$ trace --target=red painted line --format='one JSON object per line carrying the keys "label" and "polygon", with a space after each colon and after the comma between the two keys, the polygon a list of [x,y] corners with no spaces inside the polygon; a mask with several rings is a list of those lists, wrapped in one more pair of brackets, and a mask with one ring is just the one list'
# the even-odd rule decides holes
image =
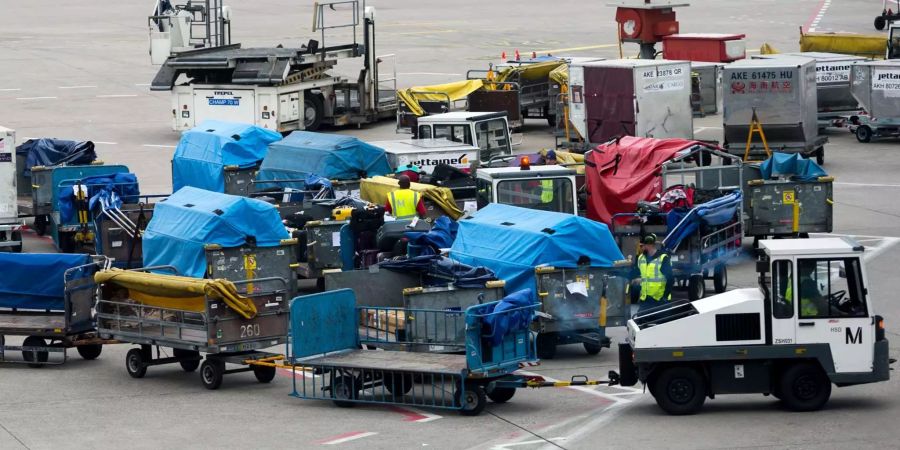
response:
{"label": "red painted line", "polygon": [[394,412],[395,412],[404,416],[403,420],[409,422],[413,422],[428,419],[429,417],[425,415],[401,407],[393,406],[388,408]]}
{"label": "red painted line", "polygon": [[803,28],[803,32],[806,33],[821,11],[825,4],[825,0],[822,0],[812,14]]}

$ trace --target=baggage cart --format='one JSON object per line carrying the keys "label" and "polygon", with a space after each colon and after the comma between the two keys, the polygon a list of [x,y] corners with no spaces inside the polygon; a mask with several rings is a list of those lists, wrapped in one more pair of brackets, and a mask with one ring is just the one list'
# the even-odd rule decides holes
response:
{"label": "baggage cart", "polygon": [[258,167],[242,168],[239,166],[226,166],[223,168],[224,188],[224,193],[234,195],[249,197],[253,186],[252,181],[255,180],[258,171]]}
{"label": "baggage cart", "polygon": [[323,271],[324,289],[330,291],[344,289],[350,289],[354,291],[358,306],[385,307],[404,307],[404,299],[402,292],[408,288],[417,288],[422,286],[423,282],[422,277],[416,273],[399,272],[380,268],[377,264],[364,269],[344,271],[337,269],[330,269]]}
{"label": "baggage cart", "polygon": [[90,165],[74,166],[34,166],[31,171],[31,189],[32,213],[35,217],[34,221],[35,231],[40,235],[45,235],[50,224],[51,215],[58,210],[57,198],[59,184],[65,180],[76,180],[91,176],[123,172],[128,172],[128,167],[119,165],[106,165],[98,161]]}
{"label": "baggage cart", "polygon": [[828,137],[818,136],[816,76],[816,65],[812,59],[796,57],[783,57],[776,59],[758,59],[738,61],[725,66],[723,70],[723,107],[724,149],[729,153],[746,159],[759,160],[767,156],[766,147],[757,136],[750,136],[751,126],[754,116],[758,119],[764,131],[769,150],[787,153],[799,153],[807,157],[815,156],[820,165],[824,163],[824,147]]}
{"label": "baggage cart", "polygon": [[[248,319],[229,307],[227,303],[208,292],[204,296],[200,310],[146,304],[135,300],[130,290],[116,284],[115,279],[101,284],[99,301],[97,306],[98,330],[101,337],[138,345],[126,354],[125,364],[128,374],[134,378],[143,378],[150,366],[178,363],[186,373],[199,369],[202,386],[212,390],[220,388],[225,374],[252,371],[259,382],[267,383],[274,379],[277,368],[273,365],[255,364],[282,358],[283,356],[261,350],[284,344],[287,335],[288,311],[287,282],[281,278],[260,278],[234,282],[234,286],[256,306],[257,314]],[[167,271],[174,274],[175,268],[159,266],[133,270],[128,272]],[[178,296],[169,298],[174,305],[179,305],[187,292],[178,292]],[[159,347],[172,348],[171,356],[163,356]],[[235,369],[226,369],[226,363],[247,366]],[[251,294],[248,287],[250,283],[258,287]],[[200,355],[206,353],[205,359]]]}
{"label": "baggage cart", "polygon": [[451,285],[444,287],[414,287],[402,289],[403,308],[410,311],[443,311],[447,314],[425,314],[423,318],[412,314],[406,315],[406,321],[403,328],[405,338],[410,344],[409,350],[421,352],[458,352],[465,344],[465,329],[464,312],[471,306],[502,300],[505,296],[504,281],[489,281],[484,288],[458,288]]}
{"label": "baggage cart", "polygon": [[336,221],[332,220],[308,221],[304,228],[306,232],[307,244],[307,261],[298,263],[297,271],[301,277],[308,279],[318,279],[319,288],[324,288],[324,280],[321,275],[323,271],[329,269],[343,269],[343,262],[341,248],[342,239],[353,239],[348,226],[345,230],[344,226],[350,223],[346,220]]}
{"label": "baggage cart", "polygon": [[582,267],[565,269],[548,266],[536,267],[535,274],[541,306],[532,328],[537,334],[537,352],[539,358],[550,359],[555,355],[557,345],[581,343],[588,354],[596,355],[605,347],[610,347],[610,339],[606,334],[606,327],[625,325],[630,314],[625,296],[629,266],[627,261],[622,261],[617,268]]}
{"label": "baggage cart", "polygon": [[286,281],[287,293],[289,297],[296,295],[297,287],[296,269],[298,266],[295,247],[298,239],[284,239],[278,246],[270,247],[259,247],[252,245],[245,245],[227,248],[217,244],[209,244],[204,247],[207,267],[207,277],[211,279],[224,279],[232,281],[247,280],[237,286],[240,293],[251,294],[267,286],[253,283],[254,279],[265,279],[278,278]]}
{"label": "baggage cart", "polygon": [[853,68],[850,78],[851,92],[854,98],[858,100],[865,112],[854,118],[849,128],[855,135],[859,142],[868,143],[874,138],[900,136],[900,104],[897,100],[900,95],[900,60],[886,60],[857,63]]}
{"label": "baggage cart", "polygon": [[[52,308],[40,310],[31,308],[0,308],[0,362],[25,363],[32,367],[41,367],[46,364],[64,364],[67,359],[67,349],[74,347],[84,360],[93,360],[100,356],[104,344],[117,343],[114,341],[100,338],[97,333],[94,308],[97,298],[93,274],[109,262],[101,257],[87,264],[74,266],[64,270],[63,280],[49,280],[48,282],[63,282],[64,286],[63,308],[59,309]],[[10,336],[23,336],[24,340],[21,345],[12,345],[6,342]],[[21,359],[17,357],[20,351]]]}
{"label": "baggage cart", "polygon": [[[375,308],[357,307],[353,290],[344,289],[299,297],[291,303],[291,361],[293,365],[293,397],[305,399],[331,400],[339,407],[348,407],[358,403],[399,405],[457,410],[464,415],[477,415],[483,410],[489,398],[498,403],[511,400],[516,388],[548,386],[552,384],[543,380],[514,374],[520,364],[536,361],[534,339],[528,325],[538,305],[534,304],[494,312],[495,302],[468,307],[465,311],[413,310],[402,308]],[[364,350],[361,346],[371,344],[381,347],[410,344],[402,339],[395,339],[387,332],[358,327],[360,316],[367,317],[370,312],[389,319],[407,316],[444,316],[445,321],[461,315],[465,321],[465,345],[458,348],[466,354],[420,353],[400,350]],[[506,330],[488,324],[507,320],[510,325]],[[616,382],[589,382],[584,378],[575,384],[595,384]]]}
{"label": "baggage cart", "polygon": [[576,132],[584,138],[586,149],[622,135],[662,138],[693,138],[693,115],[691,105],[691,67],[688,61],[622,59],[571,64],[569,68],[568,104],[570,120]]}
{"label": "baggage cart", "polygon": [[750,179],[745,188],[745,235],[754,237],[754,246],[762,239],[769,237],[809,237],[809,233],[830,233],[833,229],[833,177],[827,176],[808,181],[782,179],[776,180]]}
{"label": "baggage cart", "polygon": [[15,131],[0,126],[0,251],[22,252],[22,238],[21,229],[23,224],[19,216],[19,211],[17,187],[17,162],[15,140]]}

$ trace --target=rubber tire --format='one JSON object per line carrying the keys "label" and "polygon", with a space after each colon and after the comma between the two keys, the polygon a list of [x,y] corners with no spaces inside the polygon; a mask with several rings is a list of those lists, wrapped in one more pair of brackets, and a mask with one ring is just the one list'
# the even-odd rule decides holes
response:
{"label": "rubber tire", "polygon": [[860,125],[862,126],[857,127],[855,134],[858,141],[862,143],[867,143],[871,142],[872,136],[872,130],[869,126],[865,125]]}
{"label": "rubber tire", "polygon": [[[314,94],[307,92],[304,95],[304,113],[303,130],[312,132],[317,131],[321,127],[324,111],[324,99],[321,94]],[[306,114],[307,109],[311,109],[316,112],[314,119],[310,122],[307,121]]]}
{"label": "rubber tire", "polygon": [[688,280],[688,297],[690,301],[694,301],[704,298],[706,289],[704,277],[701,275],[692,275]]}
{"label": "rubber tire", "polygon": [[206,358],[200,366],[200,376],[201,382],[206,389],[211,390],[215,390],[220,387],[224,379],[225,363],[219,360]]}
{"label": "rubber tire", "polygon": [[[28,366],[34,368],[38,368],[43,367],[48,360],[49,353],[46,351],[29,352],[23,351],[23,359],[29,363]],[[47,343],[43,338],[35,336],[29,336],[23,342],[22,346],[29,347],[46,347]]]}
{"label": "rubber tire", "polygon": [[94,360],[100,356],[102,352],[103,348],[102,344],[91,344],[87,345],[82,345],[75,347],[80,356],[85,360]]}
{"label": "rubber tire", "polygon": [[540,333],[537,337],[537,355],[539,359],[552,359],[555,357],[558,339],[555,333]]}
{"label": "rubber tire", "polygon": [[199,359],[191,360],[187,360],[179,361],[180,365],[185,372],[192,372],[196,371],[199,366],[201,362],[198,351],[193,351],[173,348],[173,356],[178,358],[195,356]]}
{"label": "rubber tire", "polygon": [[269,383],[275,378],[276,374],[276,367],[272,366],[253,365],[252,368],[254,374],[258,382],[263,383]]}
{"label": "rubber tire", "polygon": [[412,390],[414,382],[412,374],[389,374],[389,378],[384,380],[383,383],[388,392],[395,396],[401,396],[405,395]]}
{"label": "rubber tire", "polygon": [[549,126],[551,127],[555,127],[558,125],[557,116],[554,114],[548,114],[546,117]]}
{"label": "rubber tire", "polygon": [[815,155],[817,164],[821,166],[824,165],[825,161],[825,156],[824,147],[820,147],[816,150]]}
{"label": "rubber tire", "polygon": [[144,360],[144,352],[138,348],[131,348],[126,355],[126,370],[132,378],[143,378],[148,370]]}
{"label": "rubber tire", "polygon": [[584,342],[583,345],[584,350],[590,355],[595,355],[599,354],[602,350],[603,347],[601,345]]}
{"label": "rubber tire", "polygon": [[458,388],[454,393],[454,398],[455,404],[460,406],[460,414],[464,416],[477,416],[483,411],[487,403],[487,396],[482,386],[473,384],[466,386],[464,399],[461,394],[462,390]]}
{"label": "rubber tire", "polygon": [[495,387],[490,390],[485,392],[488,398],[495,403],[503,403],[507,402],[512,399],[515,394],[517,389],[512,387]]}
{"label": "rubber tire", "polygon": [[712,154],[704,151],[700,153],[700,160],[699,162],[701,167],[707,167],[711,165],[712,163]]}
{"label": "rubber tire", "polygon": [[713,279],[714,283],[714,291],[719,294],[723,293],[727,290],[728,278],[727,267],[723,264],[718,266],[714,269]]}
{"label": "rubber tire", "polygon": [[[832,388],[830,380],[821,368],[811,363],[799,363],[791,366],[783,373],[778,381],[778,388],[782,401],[786,407],[794,411],[814,411],[822,408],[827,402],[830,397]],[[798,390],[812,388],[815,392],[798,392]]]}
{"label": "rubber tire", "polygon": [[[706,381],[701,373],[695,368],[684,366],[675,366],[664,369],[653,381],[654,387],[651,392],[661,409],[672,415],[690,415],[699,412],[706,400]],[[681,394],[680,398],[672,398],[672,394]]]}
{"label": "rubber tire", "polygon": [[[345,408],[352,407],[356,404],[350,400],[355,400],[359,398],[359,389],[353,390],[354,383],[358,387],[360,383],[356,382],[352,376],[346,375],[340,375],[333,377],[331,385],[331,393],[333,402],[336,406]],[[337,392],[341,392],[340,396]]]}
{"label": "rubber tire", "polygon": [[45,215],[39,215],[35,217],[34,224],[34,229],[36,233],[40,236],[44,236],[46,234],[48,223],[48,217]]}
{"label": "rubber tire", "polygon": [[22,235],[21,231],[13,231],[11,234],[11,241],[18,241],[19,244],[10,248],[13,253],[21,253],[23,249]]}
{"label": "rubber tire", "polygon": [[874,19],[874,23],[873,24],[876,30],[880,31],[884,30],[885,27],[887,22],[884,16],[880,15]]}

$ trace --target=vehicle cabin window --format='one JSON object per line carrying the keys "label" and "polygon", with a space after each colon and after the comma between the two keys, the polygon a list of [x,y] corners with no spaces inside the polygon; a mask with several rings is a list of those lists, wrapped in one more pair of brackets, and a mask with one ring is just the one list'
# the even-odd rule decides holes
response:
{"label": "vehicle cabin window", "polygon": [[476,136],[479,148],[481,149],[481,153],[480,160],[487,162],[492,157],[499,154],[510,154],[507,132],[503,118],[496,118],[476,123]]}
{"label": "vehicle cabin window", "polygon": [[793,288],[791,284],[793,280],[792,273],[792,261],[788,260],[778,260],[773,263],[772,270],[772,284],[771,295],[773,299],[773,307],[772,309],[773,317],[777,319],[786,319],[794,317],[794,304],[792,300],[792,294]]}
{"label": "vehicle cabin window", "polygon": [[444,138],[454,142],[472,144],[472,139],[470,129],[468,125],[434,125],[434,138]]}
{"label": "vehicle cabin window", "polygon": [[497,183],[497,198],[500,203],[537,210],[570,213],[575,209],[573,196],[571,181],[566,178],[507,180]]}
{"label": "vehicle cabin window", "polygon": [[418,127],[418,139],[431,139],[432,137],[432,131],[430,126],[426,125],[422,125]]}
{"label": "vehicle cabin window", "polygon": [[482,179],[476,179],[476,198],[477,208],[481,209],[485,207],[492,202],[492,184],[490,181]]}
{"label": "vehicle cabin window", "polygon": [[800,304],[799,305],[799,318],[833,318],[868,317],[860,264],[858,258],[836,258],[834,259],[802,259],[798,260],[797,268]]}

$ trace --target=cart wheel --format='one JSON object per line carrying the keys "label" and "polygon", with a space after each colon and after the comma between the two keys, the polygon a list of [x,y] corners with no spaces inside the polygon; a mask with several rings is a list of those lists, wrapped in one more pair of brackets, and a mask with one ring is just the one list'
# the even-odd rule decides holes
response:
{"label": "cart wheel", "polygon": [[817,164],[821,166],[825,164],[825,158],[824,147],[819,147],[816,151],[815,153],[816,159]]}
{"label": "cart wheel", "polygon": [[10,248],[13,253],[21,253],[23,248],[22,234],[21,231],[13,231],[11,234],[11,240],[19,242],[20,243]]}
{"label": "cart wheel", "polygon": [[143,350],[138,348],[133,348],[128,351],[126,355],[126,369],[129,375],[134,378],[140,378],[144,377],[147,371],[147,368]]}
{"label": "cart wheel", "polygon": [[876,30],[880,31],[884,29],[886,25],[886,20],[884,16],[880,15],[874,19],[874,26]]}
{"label": "cart wheel", "polygon": [[269,383],[275,378],[276,372],[276,367],[272,366],[253,365],[252,367],[254,375],[260,383]]}
{"label": "cart wheel", "polygon": [[481,413],[485,408],[487,401],[487,396],[482,386],[474,384],[467,384],[465,387],[465,393],[462,393],[463,389],[457,388],[454,394],[456,405],[461,406],[460,413],[465,416],[475,416]]}
{"label": "cart wheel", "polygon": [[350,407],[354,406],[354,400],[359,399],[359,384],[355,378],[349,375],[340,375],[338,376],[334,376],[330,387],[333,401],[336,406],[341,407]]}
{"label": "cart wheel", "polygon": [[101,353],[103,348],[102,344],[90,344],[88,345],[81,345],[76,347],[77,351],[82,358],[86,360],[93,360],[99,357]]}
{"label": "cart wheel", "polygon": [[539,359],[551,359],[555,358],[558,337],[555,333],[540,333],[537,337],[537,355]]}
{"label": "cart wheel", "polygon": [[40,236],[44,236],[46,234],[48,222],[48,217],[45,215],[37,215],[34,220],[34,229],[36,233]]}
{"label": "cart wheel", "polygon": [[304,118],[303,125],[305,131],[317,131],[321,125],[324,112],[324,99],[321,94],[314,94],[308,91],[304,96]]}
{"label": "cart wheel", "polygon": [[705,281],[702,275],[691,275],[688,281],[688,296],[690,301],[698,300],[704,298],[706,289],[705,285]]}
{"label": "cart wheel", "polygon": [[809,363],[799,363],[788,368],[778,382],[778,389],[783,403],[790,409],[796,411],[813,411],[822,408],[830,397],[832,387],[829,379],[821,368]]}
{"label": "cart wheel", "polygon": [[[28,362],[29,367],[36,368],[42,367],[48,360],[48,351],[23,351],[23,359]],[[23,343],[23,347],[47,347],[46,341],[43,338],[35,336],[28,336]]]}
{"label": "cart wheel", "polygon": [[717,266],[714,270],[714,274],[713,278],[714,284],[714,289],[716,293],[722,293],[726,291],[728,280],[727,268],[724,264]]}
{"label": "cart wheel", "polygon": [[195,351],[173,348],[173,356],[177,358],[197,358],[195,359],[186,359],[178,362],[185,372],[194,372],[199,367],[201,360],[199,351]]}
{"label": "cart wheel", "polygon": [[496,403],[504,403],[510,400],[514,396],[516,392],[516,388],[510,387],[493,387],[492,389],[486,390],[486,396],[492,401]]}
{"label": "cart wheel", "polygon": [[223,361],[216,359],[211,359],[207,357],[200,366],[200,375],[203,386],[210,390],[216,390],[221,386],[224,376],[225,368],[225,364]]}
{"label": "cart wheel", "polygon": [[596,355],[600,353],[602,349],[602,345],[585,342],[583,346],[586,352],[590,355]]}
{"label": "cart wheel", "polygon": [[706,399],[706,385],[703,375],[694,368],[685,366],[676,366],[664,369],[653,381],[655,387],[651,390],[658,404],[663,410],[672,415],[686,415],[698,413]]}
{"label": "cart wheel", "polygon": [[856,128],[856,137],[859,142],[863,143],[867,143],[871,141],[872,135],[872,130],[869,126],[865,125],[861,125]]}
{"label": "cart wheel", "polygon": [[414,383],[413,378],[411,374],[403,374],[396,373],[392,374],[388,374],[386,379],[383,381],[386,388],[390,393],[396,396],[401,396],[406,394],[411,391]]}
{"label": "cart wheel", "polygon": [[549,126],[554,127],[558,125],[557,117],[556,114],[547,114],[546,118]]}

